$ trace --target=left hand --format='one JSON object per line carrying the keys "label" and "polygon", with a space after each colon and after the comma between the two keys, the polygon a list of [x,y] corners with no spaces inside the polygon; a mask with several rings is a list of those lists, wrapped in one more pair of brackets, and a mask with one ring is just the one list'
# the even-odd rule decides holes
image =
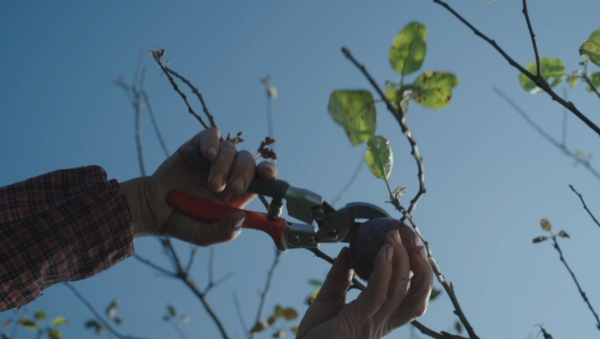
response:
{"label": "left hand", "polygon": [[[385,244],[378,254],[373,272],[365,290],[361,292],[357,299],[348,304],[345,302],[348,289],[352,279],[352,270],[348,248],[343,248],[336,259],[317,297],[304,316],[299,327],[297,338],[306,339],[326,338],[331,339],[380,339],[395,329],[402,326],[423,315],[426,311],[433,280],[433,273],[422,246],[414,247],[408,252],[402,242],[410,239],[401,239],[398,231],[392,231],[386,237]],[[410,278],[411,270],[414,276]],[[409,280],[411,284],[407,291]]]}

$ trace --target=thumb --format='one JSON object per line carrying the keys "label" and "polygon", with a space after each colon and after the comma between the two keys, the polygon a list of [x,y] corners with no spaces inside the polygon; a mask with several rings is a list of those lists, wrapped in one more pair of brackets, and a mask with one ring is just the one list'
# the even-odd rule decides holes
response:
{"label": "thumb", "polygon": [[201,228],[197,234],[194,242],[203,246],[211,246],[221,244],[235,239],[241,232],[243,224],[246,218],[246,216],[244,212],[240,210],[234,210],[224,215],[219,221]]}

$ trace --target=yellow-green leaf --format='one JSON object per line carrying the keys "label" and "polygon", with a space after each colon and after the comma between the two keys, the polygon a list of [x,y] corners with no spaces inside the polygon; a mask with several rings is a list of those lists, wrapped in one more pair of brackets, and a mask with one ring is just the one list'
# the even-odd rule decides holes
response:
{"label": "yellow-green leaf", "polygon": [[294,325],[292,326],[291,327],[291,331],[295,334],[297,334],[299,326],[300,325]]}
{"label": "yellow-green leaf", "polygon": [[298,314],[296,310],[291,308],[287,308],[283,310],[283,316],[287,321],[295,319],[298,317]]}
{"label": "yellow-green leaf", "polygon": [[275,308],[275,314],[273,314],[277,317],[283,317],[283,312],[284,310],[280,305],[276,305]]}
{"label": "yellow-green leaf", "polygon": [[20,320],[19,318],[18,324],[29,330],[33,330],[34,331],[38,329],[38,328],[37,324],[33,321],[28,319],[22,318]]}
{"label": "yellow-green leaf", "polygon": [[2,328],[5,328],[9,326],[13,321],[12,319],[8,319],[2,324]]}
{"label": "yellow-green leaf", "polygon": [[50,330],[48,333],[48,339],[62,339],[62,332],[60,331],[54,330]]}
{"label": "yellow-green leaf", "polygon": [[442,293],[441,290],[440,290],[433,288],[430,295],[429,300],[430,301],[434,300],[435,299]]}
{"label": "yellow-green leaf", "polygon": [[426,41],[427,31],[427,27],[417,22],[412,22],[403,28],[396,36],[390,49],[389,58],[390,64],[392,68],[401,74],[406,75],[416,72],[422,67],[426,54],[427,46]]}
{"label": "yellow-green leaf", "polygon": [[318,295],[320,290],[315,290],[307,299],[307,304],[310,305],[314,302]]}
{"label": "yellow-green leaf", "polygon": [[258,333],[263,331],[269,328],[269,324],[265,322],[259,322],[251,329],[251,333]]}
{"label": "yellow-green leaf", "polygon": [[389,177],[393,168],[393,153],[389,141],[385,138],[381,136],[375,136],[367,142],[368,148],[365,154],[365,160],[371,171],[376,177],[385,180]]}
{"label": "yellow-green leaf", "polygon": [[550,232],[552,230],[552,226],[550,222],[546,219],[545,218],[540,221],[540,224],[543,229],[544,230]]}
{"label": "yellow-green leaf", "polygon": [[592,87],[588,85],[586,89],[587,89],[588,92],[592,92],[595,90],[600,90],[600,72],[596,72],[589,75],[590,82],[591,81],[595,88],[592,88]]}
{"label": "yellow-green leaf", "polygon": [[567,81],[571,89],[573,89],[579,82],[581,76],[581,72],[579,71],[575,71],[577,72],[573,72],[568,76]]}
{"label": "yellow-green leaf", "polygon": [[168,313],[170,316],[174,316],[176,315],[176,311],[174,307],[171,305],[167,305],[167,309]]}
{"label": "yellow-green leaf", "polygon": [[452,91],[454,87],[458,85],[460,81],[458,77],[451,73],[438,72],[430,71],[426,71],[417,78],[411,87],[413,91],[412,95],[415,101],[427,108],[434,109],[438,109],[446,107],[450,102],[452,98]]}
{"label": "yellow-green leaf", "polygon": [[310,279],[309,282],[312,285],[317,286],[321,286],[323,283],[323,281],[316,279]]}
{"label": "yellow-green leaf", "polygon": [[34,318],[38,321],[42,321],[46,320],[46,314],[44,310],[39,310],[34,313]]}
{"label": "yellow-green leaf", "polygon": [[287,336],[287,331],[283,330],[280,330],[278,331],[273,334],[273,338],[283,338]]}
{"label": "yellow-green leaf", "polygon": [[398,91],[397,85],[389,81],[385,83],[385,94],[388,99],[392,102],[396,103],[400,101],[402,99],[401,98]]}
{"label": "yellow-green leaf", "polygon": [[583,43],[579,50],[580,54],[591,61],[598,66],[600,66],[600,29],[598,29],[592,33],[586,42]]}
{"label": "yellow-green leaf", "polygon": [[273,315],[271,316],[269,316],[267,320],[267,322],[269,325],[273,325],[277,319],[277,317]]}
{"label": "yellow-green leaf", "polygon": [[[540,60],[541,76],[547,81],[551,87],[556,87],[562,82],[563,78],[566,73],[565,69],[565,65],[562,60],[553,58],[542,58]],[[538,93],[541,89],[529,78],[525,74],[521,73],[519,76],[520,83],[523,89],[532,93]],[[537,76],[537,63],[535,61],[524,67],[532,74]]]}
{"label": "yellow-green leaf", "polygon": [[116,299],[110,303],[106,310],[106,313],[109,318],[113,318],[116,314],[121,304],[120,300]]}
{"label": "yellow-green leaf", "polygon": [[63,325],[68,323],[68,319],[67,318],[62,316],[58,316],[53,319],[51,323],[51,326],[58,326]]}
{"label": "yellow-green leaf", "polygon": [[335,121],[344,128],[351,142],[355,146],[367,142],[374,134],[376,130],[376,118],[377,114],[374,102],[373,96],[368,90],[337,90],[332,92],[328,106],[328,111]]}

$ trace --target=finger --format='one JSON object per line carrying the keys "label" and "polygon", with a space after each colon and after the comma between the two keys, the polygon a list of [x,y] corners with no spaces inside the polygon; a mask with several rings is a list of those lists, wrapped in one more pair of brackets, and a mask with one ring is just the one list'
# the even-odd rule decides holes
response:
{"label": "finger", "polygon": [[427,257],[426,251],[424,247],[417,247],[412,250],[410,254],[410,265],[414,275],[411,281],[411,284],[406,296],[402,302],[399,309],[390,317],[389,325],[393,327],[391,329],[402,326],[423,315],[427,309],[433,282],[433,271]]}
{"label": "finger", "polygon": [[347,292],[352,280],[353,270],[352,271],[349,255],[349,249],[345,246],[340,252],[338,256],[335,260],[323,284],[315,301],[333,301],[341,303],[345,303]]}
{"label": "finger", "polygon": [[237,152],[235,146],[230,142],[224,141],[220,143],[217,157],[212,163],[208,179],[208,182],[211,189],[216,192],[221,192],[224,188],[229,176],[230,171],[235,160],[236,154]]}
{"label": "finger", "polygon": [[240,195],[245,192],[248,186],[254,177],[256,169],[256,162],[254,156],[248,151],[237,152],[229,178],[228,188],[233,194]]}
{"label": "finger", "polygon": [[406,295],[409,281],[410,267],[411,269],[409,256],[404,246],[399,231],[391,231],[388,237],[394,247],[393,268],[392,276],[389,287],[386,300],[375,316],[378,321],[383,322],[391,316],[400,305]]}
{"label": "finger", "polygon": [[206,159],[211,162],[215,160],[218,154],[219,150],[220,139],[221,135],[219,129],[211,127],[205,130],[199,134],[197,140],[198,140],[202,156]]}
{"label": "finger", "polygon": [[387,295],[388,287],[392,274],[392,262],[394,250],[394,247],[387,242],[389,241],[386,237],[386,244],[380,250],[376,258],[374,271],[369,278],[369,282],[366,288],[358,297],[356,301],[357,309],[359,316],[366,318],[372,317],[384,303]]}
{"label": "finger", "polygon": [[272,180],[276,179],[278,173],[277,168],[272,162],[264,161],[257,166],[256,171],[259,177],[260,177],[267,180]]}

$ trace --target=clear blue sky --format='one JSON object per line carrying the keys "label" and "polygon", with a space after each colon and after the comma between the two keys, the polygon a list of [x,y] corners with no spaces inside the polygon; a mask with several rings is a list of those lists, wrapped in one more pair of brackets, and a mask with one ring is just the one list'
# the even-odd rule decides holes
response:
{"label": "clear blue sky", "polygon": [[[585,338],[597,335],[593,319],[549,243],[533,246],[530,239],[542,233],[538,221],[544,217],[573,236],[562,244],[565,254],[593,303],[600,309],[597,260],[600,255],[600,229],[592,223],[567,185],[575,184],[593,209],[599,205],[598,181],[534,133],[490,88],[495,85],[506,91],[545,128],[559,135],[562,110],[544,94],[532,95],[520,90],[517,73],[497,53],[433,1],[402,1],[396,0],[268,1],[103,1],[1,2],[0,7],[0,59],[3,65],[0,86],[0,185],[6,185],[54,170],[93,164],[104,166],[110,177],[123,181],[139,175],[136,159],[133,110],[122,91],[110,82],[120,75],[131,77],[140,54],[158,46],[166,49],[172,68],[185,74],[199,87],[223,132],[244,131],[245,147],[253,149],[266,134],[265,97],[259,79],[270,73],[281,94],[275,103],[275,132],[281,178],[332,199],[348,180],[365,149],[352,147],[326,111],[330,91],[339,88],[370,88],[363,76],[341,55],[340,46],[347,46],[381,83],[399,78],[387,62],[388,49],[397,31],[414,19],[428,26],[428,56],[423,69],[450,71],[461,77],[450,107],[436,112],[413,105],[408,118],[425,158],[427,191],[414,216],[431,245],[444,273],[454,284],[464,310],[482,338],[526,338],[537,333],[533,326],[542,322],[556,338]],[[160,319],[168,302],[193,320],[183,328],[190,338],[219,338],[201,305],[181,283],[161,277],[131,258],[104,273],[75,285],[101,310],[114,298],[122,299],[123,333],[152,338],[175,338],[174,331]],[[208,297],[234,338],[243,338],[230,293],[237,290],[247,324],[251,324],[274,251],[269,236],[246,230],[237,241],[217,248],[217,277],[234,271],[234,276]],[[536,0],[529,4],[542,56],[563,58],[571,71],[577,67],[579,46],[599,24],[600,2],[592,0]],[[521,64],[535,60],[519,1],[451,1],[452,6],[497,41]],[[148,67],[147,88],[169,148],[173,150],[201,129],[149,57],[145,59]],[[268,310],[278,303],[305,311],[304,299],[312,291],[306,280],[325,277],[329,265],[302,249],[287,252],[275,279]],[[73,321],[65,330],[65,339],[94,337],[81,326],[92,314],[62,285],[48,288],[42,297],[31,305],[32,309],[45,308],[50,316],[65,315]],[[382,105],[379,109],[378,133],[390,139],[396,158],[391,184],[406,186],[410,196],[417,190],[416,169],[398,125]],[[383,183],[364,171],[343,202],[362,201],[378,204],[392,213]],[[421,321],[435,330],[451,330],[455,317],[446,295],[434,302]],[[570,115],[568,144],[574,148],[597,154],[598,137]],[[148,169],[154,169],[164,160],[148,119],[144,116],[144,146]],[[600,102],[581,87],[568,95],[589,117],[598,121]],[[136,252],[161,265],[169,265],[154,238],[135,240]],[[193,274],[202,287],[206,281],[208,250],[202,249]],[[394,332],[389,338],[408,338],[407,328]],[[340,245],[323,247],[331,255],[337,255]],[[0,313],[0,322],[15,315],[11,312]],[[187,253],[187,244],[176,244],[181,253]],[[20,339],[33,338],[33,334],[21,332]]]}

